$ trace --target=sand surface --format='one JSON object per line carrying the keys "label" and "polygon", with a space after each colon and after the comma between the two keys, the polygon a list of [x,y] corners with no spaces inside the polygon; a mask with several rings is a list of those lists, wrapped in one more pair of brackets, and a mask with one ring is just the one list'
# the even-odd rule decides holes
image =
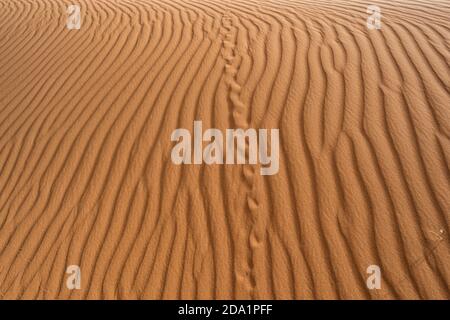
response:
{"label": "sand surface", "polygon": [[[81,9],[81,29],[67,30],[67,0],[0,0],[0,297],[6,299],[124,299],[229,298],[260,299],[450,299],[450,0],[343,1],[305,0],[76,0]],[[259,175],[259,165],[174,165],[171,160],[171,132],[178,127],[192,129],[194,120],[202,120],[204,128],[280,128],[280,172],[270,176]],[[376,4],[382,9],[382,29],[369,30],[366,25],[369,4]],[[78,264],[81,272],[81,289],[68,290],[66,268]],[[369,290],[366,284],[370,264],[381,267],[381,289]]]}

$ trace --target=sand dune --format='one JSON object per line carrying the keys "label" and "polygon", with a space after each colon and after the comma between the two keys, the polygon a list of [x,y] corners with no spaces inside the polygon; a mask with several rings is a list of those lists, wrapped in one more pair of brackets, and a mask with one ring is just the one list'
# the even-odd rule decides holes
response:
{"label": "sand dune", "polygon": [[[0,297],[7,299],[178,299],[450,299],[450,4],[449,0],[413,0],[335,0],[76,0],[81,9],[81,29],[67,30],[67,0],[0,0]],[[267,177],[259,174],[260,165],[175,165],[171,160],[171,132],[178,127],[192,129],[195,120],[202,120],[204,128],[280,128],[279,173]],[[368,30],[366,23],[370,3],[382,9],[381,29]],[[70,264],[81,267],[81,289],[69,290],[66,284]],[[381,267],[381,289],[369,290],[366,284],[370,264]]]}

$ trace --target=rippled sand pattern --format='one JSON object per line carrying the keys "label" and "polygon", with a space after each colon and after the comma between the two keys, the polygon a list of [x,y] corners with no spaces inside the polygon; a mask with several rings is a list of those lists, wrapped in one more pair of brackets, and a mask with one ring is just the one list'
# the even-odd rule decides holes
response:
{"label": "rippled sand pattern", "polygon": [[[66,29],[68,0],[0,0],[0,297],[6,299],[178,299],[262,299],[450,299],[450,0],[398,0],[350,1],[300,0],[76,0],[81,8],[81,30]],[[280,171],[274,176],[260,176],[258,165],[174,165],[171,160],[171,132],[177,128],[192,128],[194,120],[202,120],[204,128],[280,128]],[[368,4],[377,4],[382,10],[382,29],[369,30],[366,26]],[[381,289],[369,290],[366,285],[368,265],[379,265],[382,275]],[[69,290],[66,286],[68,265],[81,266],[81,290]]]}

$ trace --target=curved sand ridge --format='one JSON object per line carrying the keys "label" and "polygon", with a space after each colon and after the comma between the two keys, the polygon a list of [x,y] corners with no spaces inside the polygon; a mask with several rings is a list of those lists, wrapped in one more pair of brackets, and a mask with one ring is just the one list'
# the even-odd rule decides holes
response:
{"label": "curved sand ridge", "polygon": [[[66,29],[66,1],[34,0],[0,0],[0,297],[5,298],[263,298],[294,299],[349,298],[377,299],[398,298],[450,299],[450,246],[449,241],[450,175],[450,1],[351,1],[283,0],[275,1],[163,0],[81,0],[81,30]],[[280,128],[280,171],[274,176],[261,176],[257,165],[174,165],[171,161],[171,132],[177,128],[192,128],[194,119],[203,121],[203,128]],[[376,3],[382,10],[382,30],[367,30],[367,5]],[[382,288],[376,291],[366,288],[367,266],[379,265],[382,273]],[[81,266],[81,289],[70,291],[66,286],[68,265]]]}

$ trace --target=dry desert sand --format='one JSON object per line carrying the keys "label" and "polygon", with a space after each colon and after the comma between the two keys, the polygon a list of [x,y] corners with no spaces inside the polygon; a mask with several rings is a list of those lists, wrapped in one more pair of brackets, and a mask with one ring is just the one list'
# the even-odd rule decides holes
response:
{"label": "dry desert sand", "polygon": [[[450,4],[450,0],[353,0],[222,0],[0,0],[0,297],[4,299],[208,299],[450,299],[450,291]],[[192,130],[194,120],[202,120],[204,128],[280,128],[279,173],[268,176],[259,175],[259,165],[175,165],[171,160],[171,132],[178,127]],[[382,11],[381,29],[367,29],[367,5],[378,5]],[[81,29],[69,30],[66,25],[70,3],[81,7]],[[380,266],[382,288],[369,290],[366,284],[368,266]],[[80,266],[81,289],[68,290],[69,265]]]}

